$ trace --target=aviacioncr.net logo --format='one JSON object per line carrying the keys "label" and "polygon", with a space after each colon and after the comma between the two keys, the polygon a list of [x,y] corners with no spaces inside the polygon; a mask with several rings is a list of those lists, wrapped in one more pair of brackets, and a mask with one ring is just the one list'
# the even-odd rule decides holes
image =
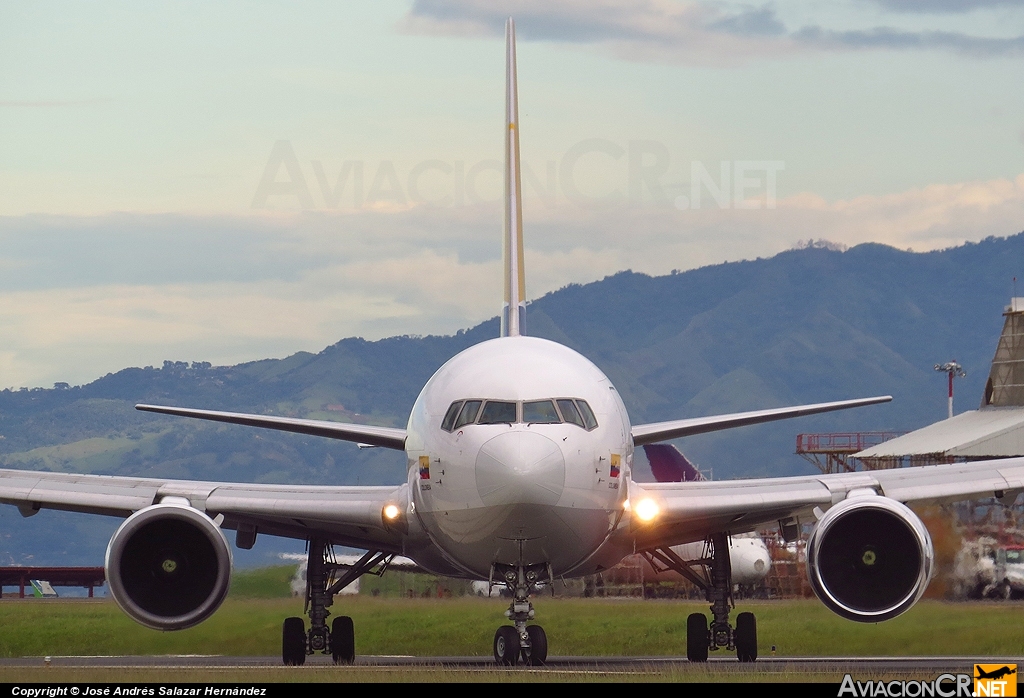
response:
{"label": "aviacioncr.net logo", "polygon": [[856,698],[972,698],[974,694],[972,684],[972,676],[968,674],[953,674],[945,673],[930,681],[910,680],[875,681],[855,681],[850,674],[844,675],[837,697],[850,696]]}

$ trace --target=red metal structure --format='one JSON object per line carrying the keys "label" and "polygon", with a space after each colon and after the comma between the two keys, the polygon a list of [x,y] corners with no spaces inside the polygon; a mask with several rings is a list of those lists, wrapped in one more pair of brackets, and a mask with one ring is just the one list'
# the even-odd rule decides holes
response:
{"label": "red metal structure", "polygon": [[902,435],[903,432],[853,432],[843,433],[797,434],[796,453],[816,466],[824,473],[851,472],[856,471],[858,461],[851,462],[850,456],[866,449]]}
{"label": "red metal structure", "polygon": [[88,589],[88,595],[91,599],[94,595],[94,588],[105,584],[105,572],[103,567],[0,567],[0,597],[2,597],[3,587],[16,585],[19,589],[19,598],[25,598],[25,590],[27,586],[31,590],[31,580],[43,580],[56,587],[82,587]]}

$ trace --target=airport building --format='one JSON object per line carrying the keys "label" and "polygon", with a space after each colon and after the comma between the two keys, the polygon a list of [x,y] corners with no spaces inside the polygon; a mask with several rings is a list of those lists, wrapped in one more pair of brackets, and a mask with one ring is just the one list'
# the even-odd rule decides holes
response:
{"label": "airport building", "polygon": [[960,414],[898,437],[886,440],[851,455],[870,469],[915,465],[925,465],[1024,456],[1024,298],[1013,298],[1004,314],[1005,322],[991,366],[980,408]]}

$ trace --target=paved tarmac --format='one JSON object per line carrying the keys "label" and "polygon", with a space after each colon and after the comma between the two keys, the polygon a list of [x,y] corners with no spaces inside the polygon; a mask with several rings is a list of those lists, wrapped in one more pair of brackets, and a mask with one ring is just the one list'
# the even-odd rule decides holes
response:
{"label": "paved tarmac", "polygon": [[[795,657],[760,657],[755,665],[741,664],[733,657],[709,658],[708,666],[720,671],[799,672],[829,672],[860,674],[875,672],[900,672],[973,673],[973,663],[1009,663],[1024,664],[1024,657],[902,657],[841,657],[819,658]],[[177,668],[233,668],[281,666],[281,657],[231,657],[211,655],[167,655],[163,656],[69,656],[0,658],[0,668],[49,666],[68,667],[141,668],[148,667]],[[550,657],[545,667],[552,670],[631,671],[655,671],[673,668],[696,667],[682,657]],[[356,657],[355,666],[376,667],[442,667],[454,669],[487,669],[496,668],[492,657],[454,657],[368,656]],[[333,664],[329,656],[317,654],[308,658],[305,666],[327,666]]]}

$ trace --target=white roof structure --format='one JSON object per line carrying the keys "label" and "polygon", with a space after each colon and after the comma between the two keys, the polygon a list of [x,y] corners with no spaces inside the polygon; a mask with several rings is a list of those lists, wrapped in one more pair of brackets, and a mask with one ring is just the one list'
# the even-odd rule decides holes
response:
{"label": "white roof structure", "polygon": [[1024,407],[990,407],[979,410],[966,412],[888,441],[855,454],[857,459],[895,458],[934,455],[956,459],[1008,457],[1024,455]]}
{"label": "white roof structure", "polygon": [[1013,298],[1004,313],[1005,323],[993,360],[980,410],[966,412],[864,450],[853,455],[872,468],[872,462],[891,461],[908,457],[919,463],[1024,456],[1024,298]]}

